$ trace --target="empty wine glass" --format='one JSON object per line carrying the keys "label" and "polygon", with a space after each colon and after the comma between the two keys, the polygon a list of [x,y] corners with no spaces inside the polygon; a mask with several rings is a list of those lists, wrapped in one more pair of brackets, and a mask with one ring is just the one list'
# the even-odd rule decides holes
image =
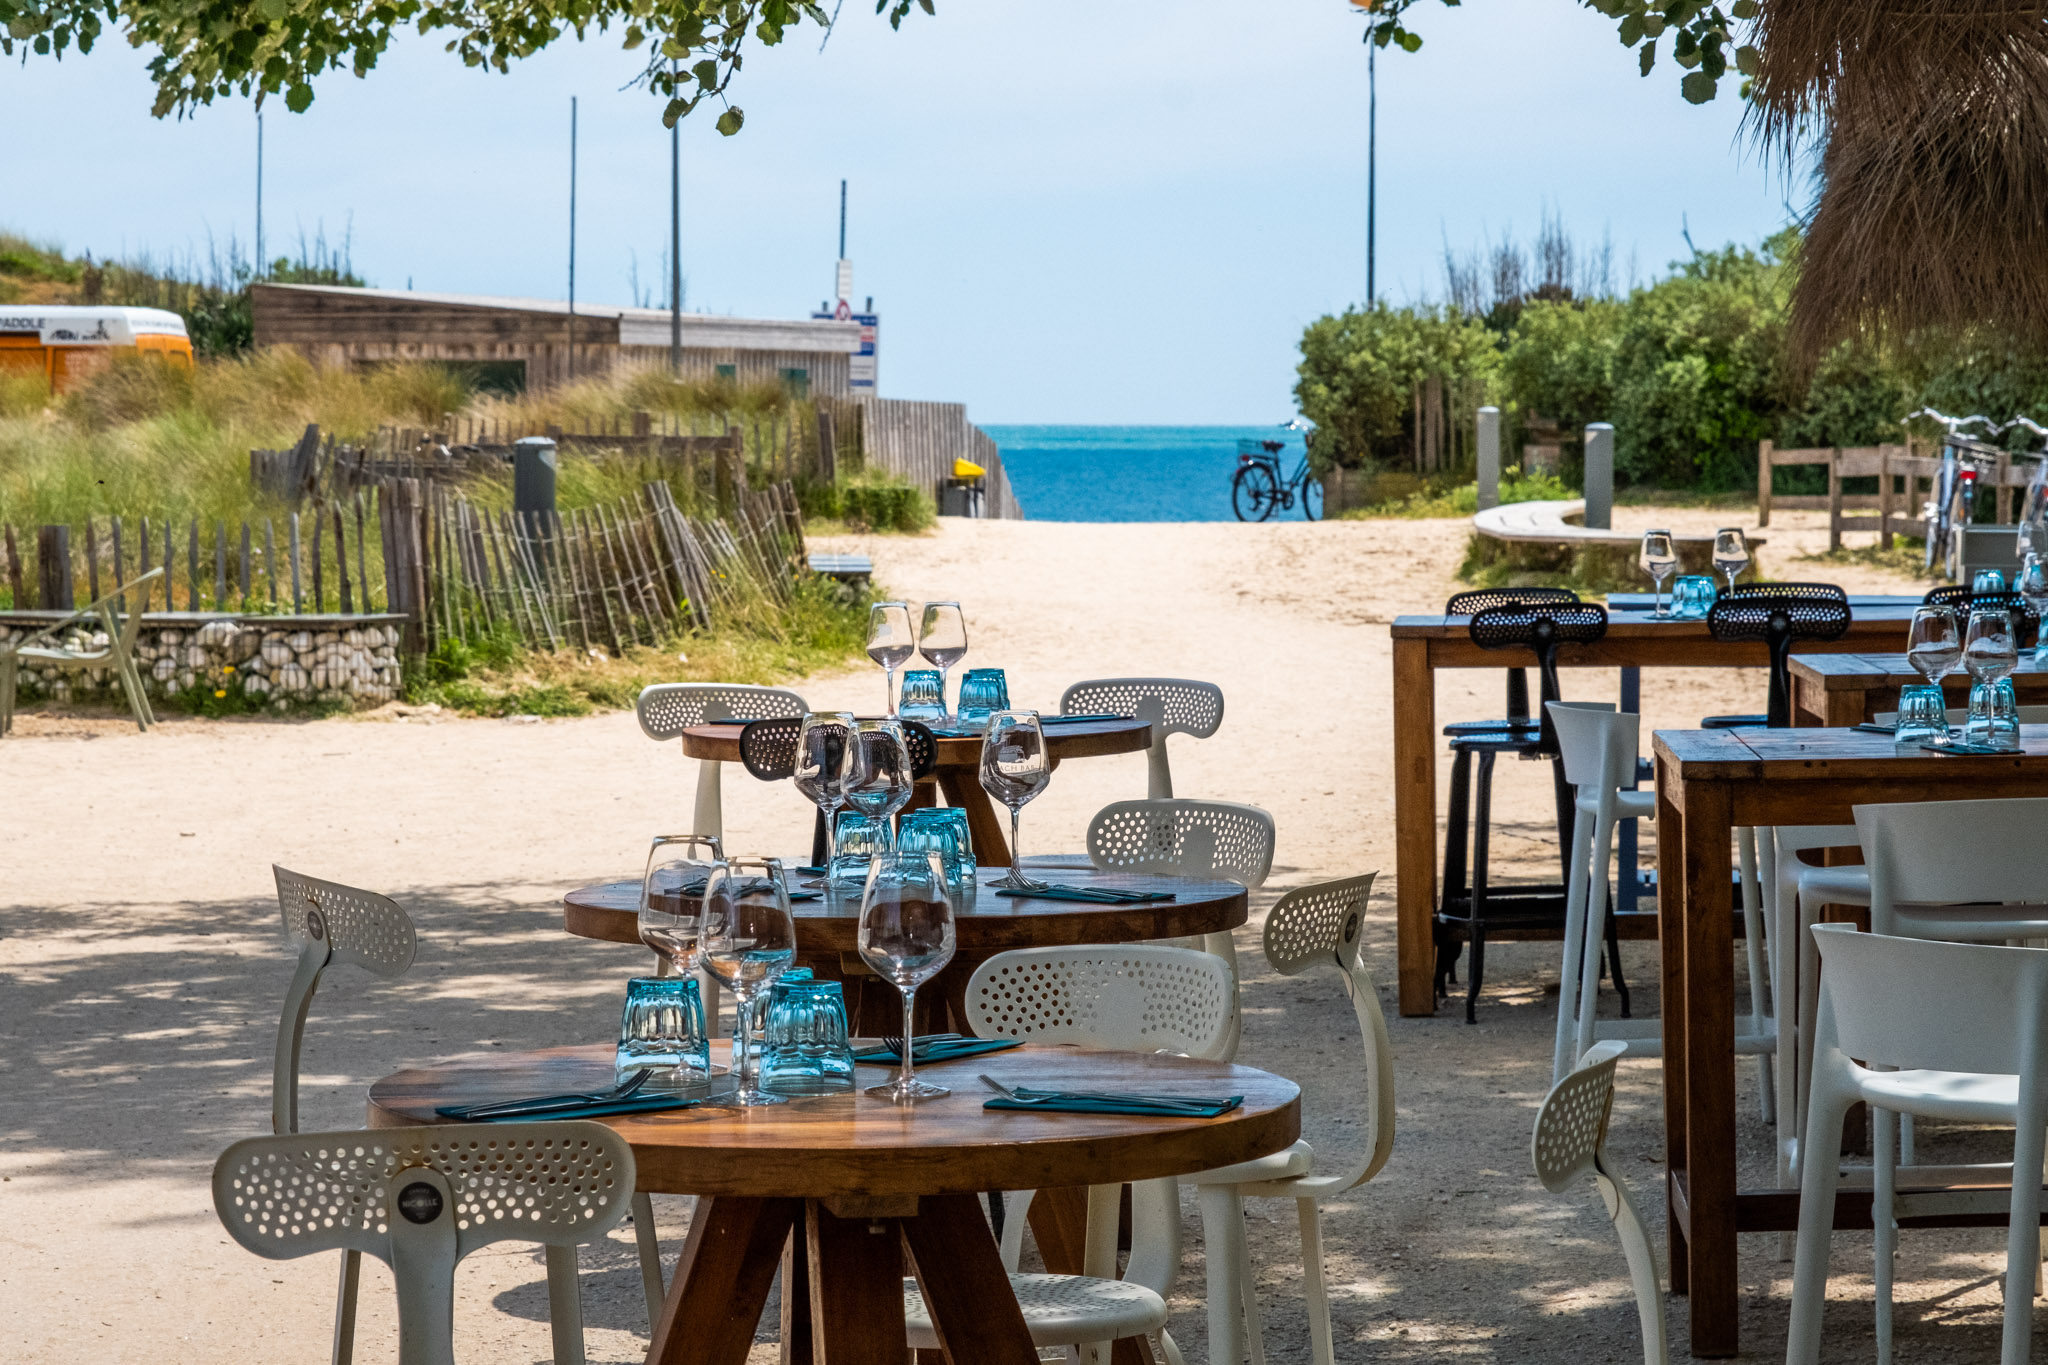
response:
{"label": "empty wine glass", "polygon": [[2027,555],[2015,577],[2014,587],[2036,617],[2037,642],[2034,661],[2038,664],[2048,663],[2048,632],[2040,632],[2038,623],[2048,612],[2048,545],[2041,550]]}
{"label": "empty wine glass", "polygon": [[735,996],[736,1005],[731,1070],[739,1083],[730,1103],[747,1106],[783,1103],[783,1098],[761,1089],[748,1064],[755,1001],[795,961],[796,935],[783,868],[777,859],[738,859],[716,865],[709,874],[702,902],[698,947],[702,965]]}
{"label": "empty wine glass", "polygon": [[1735,587],[1737,577],[1751,564],[1751,552],[1744,533],[1740,528],[1723,528],[1716,532],[1711,558],[1715,569],[1726,576],[1731,590]]}
{"label": "empty wine glass", "polygon": [[845,791],[853,771],[855,718],[847,712],[816,712],[806,714],[800,727],[791,778],[796,788],[819,808],[827,838],[822,861],[829,863],[833,851],[830,845],[837,810],[845,803]]}
{"label": "empty wine glass", "polygon": [[916,652],[916,638],[907,603],[900,601],[881,601],[871,605],[866,648],[869,657],[885,670],[885,715],[896,715],[895,671]]}
{"label": "empty wine glass", "polygon": [[1040,717],[1036,711],[1003,711],[990,715],[981,754],[979,775],[984,791],[1011,810],[1010,869],[1002,884],[1013,889],[1041,890],[1041,884],[1023,876],[1019,828],[1022,807],[1043,790],[1049,781],[1051,768]]}
{"label": "empty wine glass", "polygon": [[1936,684],[1941,676],[1955,666],[1962,656],[1961,628],[1954,611],[1945,606],[1923,605],[1915,610],[1909,627],[1907,657],[1910,666],[1930,684]]}
{"label": "empty wine glass", "polygon": [[1641,568],[1654,579],[1655,587],[1655,616],[1667,617],[1669,612],[1664,599],[1664,583],[1678,567],[1679,561],[1671,534],[1665,530],[1649,530],[1642,537],[1639,562]]}
{"label": "empty wine glass", "polygon": [[2005,748],[1995,722],[1998,707],[1997,684],[2017,666],[2017,639],[2010,610],[2002,606],[1983,606],[1972,611],[1965,634],[1963,662],[1973,681],[1964,738]]}
{"label": "empty wine glass", "polygon": [[867,1093],[901,1104],[950,1094],[949,1089],[916,1080],[914,1069],[914,999],[918,987],[945,967],[954,956],[956,944],[953,910],[947,891],[940,853],[886,854],[874,857],[863,893],[856,945],[861,959],[879,975],[895,984],[902,994],[904,1010],[899,1074],[893,1082],[870,1088]]}
{"label": "empty wine glass", "polygon": [[942,701],[950,668],[964,657],[968,648],[968,637],[961,606],[956,600],[924,603],[919,638],[919,652],[925,660],[941,672],[940,688]]}
{"label": "empty wine glass", "polygon": [[868,817],[886,820],[907,805],[914,791],[914,769],[900,721],[867,718],[857,723],[851,772],[846,791],[846,803]]}
{"label": "empty wine glass", "polygon": [[638,928],[640,939],[660,957],[663,975],[691,976],[698,967],[699,902],[709,871],[723,861],[722,845],[716,836],[684,835],[656,837],[650,848],[639,899]]}

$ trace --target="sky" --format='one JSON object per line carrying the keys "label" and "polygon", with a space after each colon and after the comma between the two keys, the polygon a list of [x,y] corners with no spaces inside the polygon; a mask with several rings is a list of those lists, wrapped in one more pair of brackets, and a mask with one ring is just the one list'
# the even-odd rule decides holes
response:
{"label": "sky", "polygon": [[[682,129],[683,261],[690,309],[755,317],[803,317],[832,291],[840,178],[847,178],[856,306],[872,294],[880,316],[880,390],[886,396],[966,402],[975,421],[995,423],[1265,423],[1287,418],[1303,326],[1365,298],[1366,78],[1360,19],[1341,0],[1150,0],[943,0],[893,33],[864,0],[851,0],[822,54],[814,28],[771,50],[752,46],[730,95],[747,113],[743,132],[723,139],[700,110]],[[465,68],[433,38],[399,39],[368,78],[327,75],[305,115],[266,105],[264,211],[268,254],[295,249],[299,234],[348,235],[356,271],[377,286],[559,298],[567,292],[569,97],[579,98],[577,296],[630,304],[635,263],[643,290],[658,294],[668,223],[668,134],[616,35],[559,44],[502,75]],[[1379,53],[1378,292],[1397,304],[1441,295],[1443,249],[1533,233],[1548,211],[1583,243],[1611,240],[1619,280],[1652,278],[1694,243],[1753,242],[1784,223],[1802,194],[1745,148],[1732,87],[1707,107],[1684,103],[1668,55],[1646,80],[1606,19],[1570,0],[1472,0],[1411,11],[1424,48]],[[145,54],[108,39],[93,54],[0,66],[0,126],[40,130],[0,142],[0,227],[98,256],[181,252],[254,236],[255,118],[248,100],[222,101],[183,120],[151,118]]]}

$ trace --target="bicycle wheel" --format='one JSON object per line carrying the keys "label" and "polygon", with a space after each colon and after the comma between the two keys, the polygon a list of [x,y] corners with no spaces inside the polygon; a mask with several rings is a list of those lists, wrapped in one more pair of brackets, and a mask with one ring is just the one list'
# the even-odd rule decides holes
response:
{"label": "bicycle wheel", "polygon": [[1240,521],[1262,521],[1271,516],[1278,497],[1277,483],[1270,469],[1261,463],[1242,467],[1234,477],[1232,487],[1232,500],[1234,512]]}
{"label": "bicycle wheel", "polygon": [[1325,490],[1319,480],[1311,475],[1304,477],[1301,487],[1301,501],[1304,519],[1314,521],[1323,519],[1324,511]]}

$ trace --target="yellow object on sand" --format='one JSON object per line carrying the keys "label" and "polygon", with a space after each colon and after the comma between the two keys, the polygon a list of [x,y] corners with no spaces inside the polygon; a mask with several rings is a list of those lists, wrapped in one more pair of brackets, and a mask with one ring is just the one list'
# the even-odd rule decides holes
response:
{"label": "yellow object on sand", "polygon": [[986,471],[980,466],[962,458],[956,458],[953,469],[954,478],[963,479],[984,477]]}

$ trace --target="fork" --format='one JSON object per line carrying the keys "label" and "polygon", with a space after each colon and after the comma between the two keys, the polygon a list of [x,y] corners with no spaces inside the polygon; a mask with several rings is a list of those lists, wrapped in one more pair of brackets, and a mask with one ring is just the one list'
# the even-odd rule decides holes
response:
{"label": "fork", "polygon": [[507,1110],[514,1110],[577,1107],[626,1099],[634,1095],[652,1076],[652,1069],[641,1069],[630,1080],[607,1091],[587,1094],[568,1094],[497,1102],[466,1107],[463,1111],[464,1118],[481,1117]]}
{"label": "fork", "polygon": [[978,1079],[1005,1099],[1022,1104],[1045,1104],[1065,1100],[1085,1100],[1114,1103],[1134,1102],[1156,1107],[1195,1110],[1206,1110],[1214,1102],[1195,1098],[1077,1091],[1023,1091],[1006,1086],[987,1074],[979,1074]]}
{"label": "fork", "polygon": [[[933,1045],[960,1039],[963,1036],[956,1032],[927,1035],[920,1035],[910,1040],[912,1047],[924,1046],[928,1049]],[[901,1060],[904,1055],[904,1038],[899,1035],[883,1035],[880,1040],[886,1051],[892,1052]]]}

